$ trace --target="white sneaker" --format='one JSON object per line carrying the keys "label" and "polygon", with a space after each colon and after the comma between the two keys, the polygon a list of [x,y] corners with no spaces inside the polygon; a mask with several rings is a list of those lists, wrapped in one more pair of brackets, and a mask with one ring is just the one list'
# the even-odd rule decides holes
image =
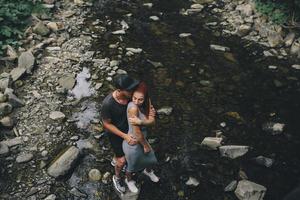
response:
{"label": "white sneaker", "polygon": [[123,193],[125,192],[125,187],[121,185],[121,179],[117,177],[114,175],[113,176],[113,183],[115,188],[118,192]]}
{"label": "white sneaker", "polygon": [[144,174],[150,178],[152,182],[158,182],[159,181],[159,177],[155,175],[153,170],[152,170],[149,172],[148,173],[146,169],[144,169],[143,174]]}
{"label": "white sneaker", "polygon": [[129,190],[133,193],[138,193],[139,190],[138,189],[136,186],[136,182],[133,180],[128,181],[126,177],[125,182],[127,185]]}

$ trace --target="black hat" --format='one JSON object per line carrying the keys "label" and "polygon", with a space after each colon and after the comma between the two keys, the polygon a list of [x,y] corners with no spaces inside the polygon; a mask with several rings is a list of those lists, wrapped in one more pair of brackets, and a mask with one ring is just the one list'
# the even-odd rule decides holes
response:
{"label": "black hat", "polygon": [[116,88],[119,89],[129,91],[133,90],[137,87],[140,82],[140,81],[134,79],[129,76],[130,75],[124,74],[120,74],[114,77],[114,83]]}

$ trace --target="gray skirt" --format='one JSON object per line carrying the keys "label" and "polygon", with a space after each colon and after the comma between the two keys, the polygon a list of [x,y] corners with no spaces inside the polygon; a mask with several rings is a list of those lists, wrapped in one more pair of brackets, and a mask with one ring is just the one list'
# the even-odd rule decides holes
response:
{"label": "gray skirt", "polygon": [[[126,160],[127,164],[127,166],[126,171],[131,172],[138,172],[143,170],[146,168],[151,167],[156,164],[157,164],[157,159],[155,155],[153,150],[146,154],[144,153],[143,146],[138,143],[139,144],[133,145],[129,145],[124,139],[122,145]],[[143,134],[146,136],[146,133]]]}

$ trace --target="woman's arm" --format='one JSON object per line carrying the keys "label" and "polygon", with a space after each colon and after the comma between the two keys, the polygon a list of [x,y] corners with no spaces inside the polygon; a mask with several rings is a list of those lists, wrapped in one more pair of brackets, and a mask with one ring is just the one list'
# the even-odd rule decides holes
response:
{"label": "woman's arm", "polygon": [[149,100],[149,113],[147,117],[146,115],[146,118],[142,120],[137,117],[136,115],[128,118],[129,123],[136,126],[151,126],[155,124],[155,116],[156,112],[152,104],[151,103],[150,98]]}
{"label": "woman's arm", "polygon": [[[144,147],[144,152],[146,153],[152,150],[151,149],[151,148],[149,144],[145,138],[142,132],[141,131],[140,127],[136,125],[132,125],[133,129],[133,131],[136,135],[136,138],[139,143]],[[131,118],[136,118],[134,117],[138,118],[138,108],[136,107],[132,107],[128,109],[128,117]]]}

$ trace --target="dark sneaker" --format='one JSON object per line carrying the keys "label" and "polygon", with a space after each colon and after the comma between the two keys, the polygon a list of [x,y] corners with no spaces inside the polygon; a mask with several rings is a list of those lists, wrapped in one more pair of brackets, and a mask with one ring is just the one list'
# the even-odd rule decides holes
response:
{"label": "dark sneaker", "polygon": [[117,177],[114,175],[113,176],[113,183],[116,190],[120,193],[124,193],[125,191],[125,187],[121,185],[121,179]]}

